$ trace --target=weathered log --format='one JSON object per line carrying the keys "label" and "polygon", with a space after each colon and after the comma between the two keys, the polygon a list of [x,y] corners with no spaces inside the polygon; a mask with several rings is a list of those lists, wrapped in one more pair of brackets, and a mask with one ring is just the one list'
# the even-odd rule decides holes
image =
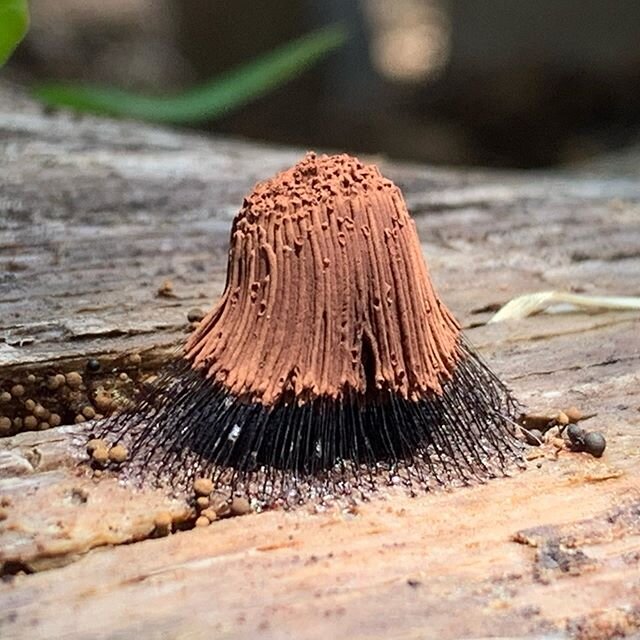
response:
{"label": "weathered log", "polygon": [[[3,638],[323,637],[607,637],[640,634],[640,430],[640,319],[634,313],[544,314],[514,323],[485,325],[493,310],[516,295],[543,289],[579,290],[591,293],[640,295],[640,186],[636,179],[604,175],[436,170],[378,160],[407,195],[439,293],[466,327],[470,339],[531,410],[550,411],[576,405],[592,417],[583,425],[603,431],[610,444],[601,460],[548,445],[532,450],[527,471],[479,486],[409,498],[398,488],[386,488],[370,503],[319,511],[311,505],[294,511],[253,514],[155,540],[157,515],[168,511],[177,529],[193,522],[191,506],[157,491],[134,492],[108,476],[95,481],[86,474],[77,440],[88,424],[68,425],[102,385],[124,392],[157,369],[186,334],[188,309],[208,306],[222,290],[230,220],[252,184],[299,159],[299,152],[109,120],[47,112],[4,85],[0,92],[0,384],[5,392],[20,383],[25,393],[0,408],[17,417],[27,396],[63,417],[61,428],[15,434],[0,440],[0,557],[6,581],[0,587],[0,626]],[[52,375],[80,372],[80,386],[63,391],[46,386]],[[97,358],[101,371],[86,372],[89,358]]]}

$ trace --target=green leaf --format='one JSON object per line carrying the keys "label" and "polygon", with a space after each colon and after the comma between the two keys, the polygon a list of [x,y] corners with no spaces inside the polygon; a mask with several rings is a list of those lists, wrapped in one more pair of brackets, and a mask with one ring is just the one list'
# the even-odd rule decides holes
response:
{"label": "green leaf", "polygon": [[26,0],[0,0],[0,68],[5,63],[23,38],[27,31],[29,23],[28,5]]}
{"label": "green leaf", "polygon": [[35,96],[49,105],[70,107],[82,111],[167,123],[196,123],[217,118],[224,114],[261,96],[297,76],[331,51],[341,46],[347,39],[346,30],[340,25],[332,25],[297,39],[224,76],[176,96],[153,97],[135,94],[116,89],[53,84],[37,87],[34,91]]}

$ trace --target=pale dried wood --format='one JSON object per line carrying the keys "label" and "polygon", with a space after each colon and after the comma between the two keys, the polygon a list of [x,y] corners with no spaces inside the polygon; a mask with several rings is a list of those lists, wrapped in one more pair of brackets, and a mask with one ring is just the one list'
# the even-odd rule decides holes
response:
{"label": "pale dried wood", "polygon": [[[392,164],[381,158],[383,169],[403,188],[440,293],[468,330],[468,335],[527,406],[540,411],[575,405],[596,416],[584,425],[603,430],[610,443],[602,460],[544,446],[525,472],[481,486],[411,498],[389,488],[368,504],[316,513],[310,507],[223,520],[208,527],[153,540],[154,518],[167,510],[178,524],[193,517],[184,502],[154,491],[135,493],[110,478],[94,481],[85,474],[77,441],[87,424],[7,437],[0,443],[0,495],[9,498],[0,527],[0,558],[14,575],[0,586],[0,626],[3,638],[169,638],[241,637],[352,638],[569,637],[613,637],[614,631],[636,634],[640,631],[640,469],[640,319],[633,313],[542,315],[511,324],[484,325],[494,307],[519,294],[551,288],[640,296],[640,186],[633,177],[449,171]],[[129,123],[46,113],[6,87],[0,94],[0,217],[1,311],[0,379],[21,381],[26,373],[77,370],[91,354],[119,368],[131,352],[142,351],[146,370],[153,371],[184,336],[186,311],[193,306],[207,306],[222,290],[230,219],[252,183],[297,160],[300,152],[207,138]],[[176,298],[157,297],[156,290],[167,277],[174,282]]]}

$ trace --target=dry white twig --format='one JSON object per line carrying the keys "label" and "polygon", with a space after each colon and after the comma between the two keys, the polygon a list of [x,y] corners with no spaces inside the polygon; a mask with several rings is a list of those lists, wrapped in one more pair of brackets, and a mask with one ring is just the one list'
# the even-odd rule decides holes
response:
{"label": "dry white twig", "polygon": [[581,295],[558,291],[546,291],[516,297],[503,306],[488,322],[493,323],[524,318],[546,310],[550,307],[556,307],[554,311],[583,309],[601,310],[640,310],[640,297],[620,296],[603,296]]}

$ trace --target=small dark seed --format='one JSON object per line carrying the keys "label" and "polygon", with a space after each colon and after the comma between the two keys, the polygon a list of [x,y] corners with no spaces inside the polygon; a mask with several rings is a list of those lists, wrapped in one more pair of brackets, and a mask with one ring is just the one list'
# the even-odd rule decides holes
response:
{"label": "small dark seed", "polygon": [[597,458],[602,456],[606,447],[606,439],[602,433],[595,431],[593,432],[588,432],[584,438],[584,451]]}
{"label": "small dark seed", "polygon": [[86,364],[86,368],[87,372],[92,373],[96,373],[100,370],[101,366],[100,362],[96,359],[92,358],[88,360]]}
{"label": "small dark seed", "polygon": [[194,308],[189,310],[187,314],[187,318],[189,322],[198,322],[202,320],[205,314],[200,308]]}

